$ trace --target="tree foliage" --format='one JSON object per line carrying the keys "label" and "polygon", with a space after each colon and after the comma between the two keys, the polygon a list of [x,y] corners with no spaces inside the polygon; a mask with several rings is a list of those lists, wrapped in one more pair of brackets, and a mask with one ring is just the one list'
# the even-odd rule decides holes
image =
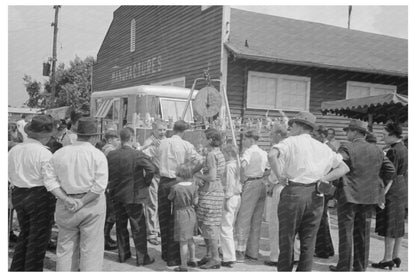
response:
{"label": "tree foliage", "polygon": [[38,108],[52,108],[66,106],[70,106],[70,110],[74,110],[88,112],[91,92],[91,75],[92,65],[94,61],[94,57],[88,57],[83,60],[76,56],[74,60],[70,61],[68,69],[65,67],[64,63],[60,63],[57,67],[55,76],[56,82],[56,91],[54,103],[50,103],[50,98],[52,89],[51,84],[51,78],[45,81],[41,87],[41,83],[34,80],[29,76],[25,75],[23,79],[29,96],[29,98],[26,103],[29,107]]}

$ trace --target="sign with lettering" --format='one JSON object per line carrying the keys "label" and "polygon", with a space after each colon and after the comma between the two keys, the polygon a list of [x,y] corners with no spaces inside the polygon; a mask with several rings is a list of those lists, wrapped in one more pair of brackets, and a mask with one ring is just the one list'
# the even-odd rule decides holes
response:
{"label": "sign with lettering", "polygon": [[148,75],[153,74],[162,70],[162,56],[160,55],[142,61],[126,67],[113,72],[111,77],[112,83],[115,83],[123,81],[129,80]]}

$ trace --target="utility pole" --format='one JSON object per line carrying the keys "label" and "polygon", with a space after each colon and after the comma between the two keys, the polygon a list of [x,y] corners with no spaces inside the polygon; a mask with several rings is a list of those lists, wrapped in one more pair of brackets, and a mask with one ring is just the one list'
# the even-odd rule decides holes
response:
{"label": "utility pole", "polygon": [[54,107],[56,88],[56,80],[55,82],[56,76],[55,78],[56,64],[57,59],[56,56],[56,45],[57,41],[58,25],[58,16],[59,10],[61,6],[60,5],[56,5],[52,7],[55,9],[55,19],[53,23],[50,25],[54,27],[53,40],[53,45],[52,60],[52,64],[51,85],[51,100],[50,107]]}
{"label": "utility pole", "polygon": [[348,7],[348,29],[350,29],[350,21],[351,17],[352,7],[350,4]]}

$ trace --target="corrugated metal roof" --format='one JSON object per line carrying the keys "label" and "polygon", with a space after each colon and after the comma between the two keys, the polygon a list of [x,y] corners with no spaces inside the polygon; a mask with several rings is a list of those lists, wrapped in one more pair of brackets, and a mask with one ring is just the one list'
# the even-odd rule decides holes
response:
{"label": "corrugated metal roof", "polygon": [[31,114],[37,114],[41,112],[41,109],[24,108],[12,107],[8,107],[8,113],[14,113]]}
{"label": "corrugated metal roof", "polygon": [[238,58],[263,61],[277,62],[364,72],[403,76],[408,76],[408,40],[354,30],[322,24],[245,11],[231,8],[230,31],[229,41],[225,43],[226,47]]}

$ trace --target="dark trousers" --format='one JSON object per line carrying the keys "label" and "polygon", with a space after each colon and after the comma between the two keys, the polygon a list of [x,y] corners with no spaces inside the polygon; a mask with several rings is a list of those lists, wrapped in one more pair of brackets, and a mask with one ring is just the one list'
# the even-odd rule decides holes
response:
{"label": "dark trousers", "polygon": [[105,193],[106,201],[106,205],[107,209],[106,210],[106,218],[105,222],[107,223],[114,224],[116,221],[115,210],[114,206],[114,202],[111,198],[109,194],[106,191]]}
{"label": "dark trousers", "polygon": [[176,183],[176,179],[161,177],[158,190],[158,211],[161,239],[162,259],[167,262],[180,261],[180,251],[179,242],[174,241],[174,217],[173,213],[172,204],[168,197],[170,190],[171,186]]}
{"label": "dark trousers", "polygon": [[345,271],[351,271],[352,250],[354,255],[353,260],[353,271],[365,271],[368,264],[370,239],[370,231],[371,221],[374,205],[370,204],[358,204],[346,202],[345,197],[340,197],[338,201],[337,207],[339,231],[339,260],[337,266],[338,269]]}
{"label": "dark trousers", "polygon": [[324,207],[322,216],[319,228],[316,239],[315,254],[317,256],[323,258],[327,258],[334,255],[334,249],[330,232],[329,220],[328,215],[328,201],[333,198],[330,196],[325,195],[324,198]]}
{"label": "dark trousers", "polygon": [[119,261],[123,262],[131,256],[130,246],[129,239],[129,233],[127,227],[129,220],[131,228],[133,240],[135,245],[137,260],[138,263],[143,263],[143,259],[147,256],[148,252],[147,246],[146,231],[146,224],[143,205],[141,204],[127,204],[115,201],[114,206],[116,213],[116,228],[118,251]]}
{"label": "dark trousers", "polygon": [[279,248],[278,271],[292,271],[293,267],[294,243],[296,233],[299,233],[300,243],[300,256],[297,271],[312,271],[313,258],[317,233],[319,226],[323,210],[324,201],[323,197],[318,196],[315,190],[315,186],[308,186],[292,183],[282,190],[278,208],[279,228]]}
{"label": "dark trousers", "polygon": [[12,200],[13,206],[16,211],[19,224],[21,230],[16,244],[10,271],[43,271],[44,260],[46,251],[51,235],[56,198],[43,187],[28,188],[14,188],[12,194]]}

